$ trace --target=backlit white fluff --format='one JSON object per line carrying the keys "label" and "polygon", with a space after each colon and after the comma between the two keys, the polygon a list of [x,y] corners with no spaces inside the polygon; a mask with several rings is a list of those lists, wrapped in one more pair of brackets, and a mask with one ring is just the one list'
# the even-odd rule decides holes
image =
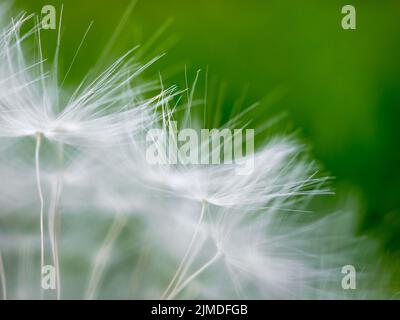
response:
{"label": "backlit white fluff", "polygon": [[[189,102],[184,105],[174,87],[164,90],[163,85],[141,79],[143,70],[159,58],[155,58],[144,64],[136,63],[131,50],[94,78],[86,79],[70,92],[58,82],[57,61],[53,65],[41,54],[40,29],[38,25],[21,35],[21,27],[32,21],[31,17],[20,15],[4,28],[0,37],[0,211],[0,251],[8,286],[2,285],[3,296],[18,298],[107,298],[175,299],[180,298],[268,298],[289,299],[342,297],[340,266],[353,263],[356,256],[352,250],[356,242],[368,252],[373,246],[361,244],[353,238],[352,230],[342,227],[352,221],[351,215],[330,215],[319,217],[310,213],[308,203],[315,196],[331,194],[326,185],[327,178],[318,175],[318,166],[307,158],[307,149],[293,137],[277,136],[268,138],[253,154],[244,155],[240,162],[214,165],[176,164],[150,164],[146,158],[146,133],[156,127],[166,134],[174,118],[182,128],[190,127],[199,130],[192,123],[193,88],[188,94]],[[54,292],[40,292],[38,275],[43,264],[55,265],[58,286]],[[26,45],[35,35],[38,40],[39,59],[33,60]],[[255,162],[253,170],[246,175],[237,174],[237,169],[250,159]],[[238,118],[226,123],[225,128],[240,127]],[[40,233],[37,224],[37,207],[40,207]],[[185,113],[181,123],[177,114],[181,108]],[[209,149],[208,156],[220,151]],[[13,270],[16,265],[21,266],[17,273]],[[205,144],[196,147],[203,151]]]}
{"label": "backlit white fluff", "polygon": [[[26,18],[22,17],[3,32],[0,41],[0,84],[1,88],[0,99],[0,136],[7,137],[35,136],[38,132],[48,139],[75,145],[85,145],[89,143],[98,146],[118,142],[129,133],[133,133],[152,123],[153,111],[161,95],[145,100],[142,95],[155,87],[151,83],[146,85],[141,84],[132,89],[130,85],[143,71],[159,58],[154,58],[142,66],[127,56],[130,52],[120,58],[93,80],[81,83],[67,101],[63,104],[58,87],[58,81],[50,68],[46,68],[46,62],[42,56],[40,61],[27,62],[23,47],[26,38],[19,35],[22,24],[26,23]],[[30,32],[36,32],[40,40],[40,30],[38,26]]]}

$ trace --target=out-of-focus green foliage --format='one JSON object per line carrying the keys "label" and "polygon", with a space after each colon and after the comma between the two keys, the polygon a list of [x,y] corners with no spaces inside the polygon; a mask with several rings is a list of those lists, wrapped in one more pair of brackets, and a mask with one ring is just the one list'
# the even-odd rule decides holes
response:
{"label": "out-of-focus green foliage", "polygon": [[[250,116],[258,121],[267,121],[271,114],[288,111],[290,120],[296,128],[301,128],[303,137],[313,144],[315,156],[323,162],[325,167],[336,178],[338,194],[344,193],[349,187],[358,189],[363,196],[365,213],[360,220],[360,231],[374,233],[384,241],[386,248],[400,250],[400,211],[399,207],[400,181],[400,152],[398,148],[400,133],[398,122],[400,114],[400,24],[400,4],[397,0],[377,1],[297,1],[281,0],[239,1],[223,0],[213,1],[143,0],[137,2],[108,53],[107,58],[99,62],[105,64],[135,45],[144,43],[147,57],[163,52],[168,52],[151,70],[155,75],[159,70],[168,84],[177,83],[184,87],[184,65],[187,65],[189,81],[193,79],[197,69],[203,69],[203,76],[197,87],[201,94],[205,90],[204,72],[207,68],[209,96],[213,96],[207,110],[208,119],[227,119],[235,102],[243,98],[243,108],[277,90],[280,98],[261,105]],[[66,72],[90,20],[94,23],[78,54],[79,68],[72,68],[65,84],[75,84],[92,68],[111,39],[131,1],[121,0],[116,1],[96,0],[90,1],[64,0],[64,11],[61,56],[61,69]],[[357,29],[345,31],[341,27],[341,7],[350,2],[357,9]],[[50,0],[38,1],[16,0],[16,9],[39,13],[44,4],[52,4],[60,11],[61,1]],[[214,114],[213,109],[220,102],[223,106],[223,115]],[[55,40],[56,32],[47,31],[44,37]],[[164,32],[152,43],[151,39],[159,30]]]}

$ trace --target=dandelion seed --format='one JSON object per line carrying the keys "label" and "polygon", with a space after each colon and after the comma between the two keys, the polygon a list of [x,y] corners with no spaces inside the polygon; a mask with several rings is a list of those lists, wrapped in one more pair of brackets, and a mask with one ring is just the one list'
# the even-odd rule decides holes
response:
{"label": "dandelion seed", "polygon": [[[76,53],[63,79],[59,82],[58,59],[61,33],[59,28],[54,63],[50,63],[43,55],[40,25],[36,22],[31,30],[22,33],[20,29],[32,20],[32,16],[19,15],[3,28],[0,37],[0,198],[3,220],[10,214],[23,214],[23,222],[37,221],[37,217],[29,215],[32,203],[40,202],[40,241],[26,230],[1,235],[0,278],[3,297],[27,297],[29,277],[39,250],[41,268],[45,265],[47,239],[56,273],[57,300],[69,290],[83,291],[86,299],[93,299],[99,296],[117,296],[115,288],[126,285],[126,292],[132,291],[124,274],[111,274],[112,268],[106,269],[113,248],[124,252],[119,264],[134,270],[136,297],[173,299],[182,298],[337,298],[336,278],[331,273],[345,259],[355,258],[354,240],[351,229],[345,229],[342,224],[349,223],[349,215],[336,215],[314,218],[307,204],[315,196],[331,194],[324,177],[318,173],[318,166],[307,158],[307,150],[292,136],[271,136],[254,152],[239,155],[241,161],[218,164],[185,162],[178,154],[175,163],[149,163],[146,158],[147,134],[154,128],[167,137],[182,110],[183,116],[179,128],[187,127],[197,132],[201,129],[192,115],[198,102],[193,98],[199,70],[191,88],[180,92],[173,86],[165,89],[160,75],[160,82],[141,80],[142,72],[155,62],[159,56],[143,64],[136,62],[136,48],[126,53],[94,78],[88,76],[71,92],[63,87],[73,64],[77,63]],[[17,279],[6,280],[3,259],[4,247],[15,255],[21,266]],[[208,159],[221,154],[219,147],[205,141],[193,146],[198,155],[204,153]],[[78,276],[61,267],[61,257],[79,262],[83,270]],[[243,128],[239,114],[219,129]],[[34,36],[39,58],[32,60],[27,45]],[[168,140],[150,141],[168,149],[177,143],[177,137]],[[107,232],[103,242],[89,236],[99,229]],[[236,174],[245,162],[254,166],[246,175]],[[61,213],[68,226],[60,235]],[[104,226],[103,221],[109,221],[108,213],[115,217],[110,226]],[[48,239],[44,231],[45,209],[47,214]],[[186,91],[187,103],[183,103],[179,96]],[[26,248],[22,255],[19,250],[21,240]],[[61,293],[61,279],[67,284]],[[80,48],[91,27],[84,33]],[[88,277],[86,283],[82,277],[87,271]],[[123,227],[127,236],[120,237]],[[34,278],[33,282],[36,293],[37,282]],[[16,291],[11,288],[16,280]],[[223,142],[232,143],[232,137]],[[35,143],[23,145],[28,140]],[[351,242],[344,238],[349,234]]]}

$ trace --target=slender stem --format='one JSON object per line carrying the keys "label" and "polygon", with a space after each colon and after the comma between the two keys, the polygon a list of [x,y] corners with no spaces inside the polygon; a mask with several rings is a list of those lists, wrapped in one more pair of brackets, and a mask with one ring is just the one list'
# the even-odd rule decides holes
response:
{"label": "slender stem", "polygon": [[[171,288],[175,283],[177,279],[185,265],[186,262],[190,255],[191,251],[191,250],[194,244],[202,222],[204,217],[205,210],[207,202],[204,199],[202,202],[202,206],[200,216],[194,232],[188,247],[187,248],[184,256],[181,261],[179,266],[169,284],[163,294],[161,298],[162,299],[164,299],[167,295]],[[177,282],[175,286],[178,284]]]}
{"label": "slender stem", "polygon": [[57,300],[60,300],[61,296],[60,277],[59,259],[58,240],[58,216],[57,212],[62,188],[62,176],[63,175],[59,174],[56,179],[55,186],[53,184],[53,190],[52,195],[51,202],[49,206],[48,219],[48,226],[50,238],[50,243],[51,247],[53,264],[54,264],[56,272],[56,288]]}
{"label": "slender stem", "polygon": [[60,142],[58,146],[59,146],[58,154],[59,156],[59,167],[60,172],[57,178],[57,191],[55,204],[54,209],[54,224],[53,228],[54,232],[54,243],[53,245],[54,249],[53,260],[55,264],[56,270],[57,292],[57,300],[61,300],[61,286],[60,277],[59,254],[59,248],[58,237],[60,222],[60,216],[56,213],[58,213],[58,206],[60,201],[63,184],[63,176],[64,152],[64,144]]}
{"label": "slender stem", "polygon": [[130,300],[135,298],[135,293],[140,284],[140,283],[143,278],[143,273],[145,270],[148,258],[150,252],[149,247],[148,248],[147,246],[142,249],[135,267],[132,274],[130,282],[129,293],[128,299],[130,299]]}
{"label": "slender stem", "polygon": [[104,271],[105,267],[105,263],[109,256],[114,243],[117,238],[120,234],[126,222],[126,217],[122,216],[116,217],[105,238],[95,258],[94,263],[93,269],[89,280],[89,284],[85,295],[85,299],[89,300],[94,299],[99,285],[103,276]]}
{"label": "slender stem", "polygon": [[6,300],[7,298],[6,282],[5,271],[2,257],[1,250],[0,253],[0,278],[2,286],[2,296],[3,300]]}
{"label": "slender stem", "polygon": [[37,131],[36,136],[35,162],[36,172],[37,187],[40,200],[40,224],[41,258],[41,268],[40,272],[42,276],[42,272],[44,265],[44,202],[41,184],[40,169],[40,155],[41,137],[41,133]]}
{"label": "slender stem", "polygon": [[180,286],[173,290],[173,292],[167,297],[167,301],[168,300],[172,299],[177,295],[191,282],[198,276],[214,263],[219,259],[221,255],[221,251],[218,251],[210,260],[201,267],[185,280]]}
{"label": "slender stem", "polygon": [[194,247],[183,268],[172,290],[172,291],[176,289],[182,282],[183,280],[186,276],[191,266],[197,255],[202,248],[203,243],[200,243]]}

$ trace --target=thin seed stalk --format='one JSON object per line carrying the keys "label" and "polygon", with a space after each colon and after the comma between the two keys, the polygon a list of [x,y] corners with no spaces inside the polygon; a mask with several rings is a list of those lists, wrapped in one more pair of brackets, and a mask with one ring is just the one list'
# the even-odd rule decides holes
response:
{"label": "thin seed stalk", "polygon": [[49,208],[48,217],[48,224],[53,263],[56,271],[56,296],[57,300],[61,300],[61,285],[60,278],[59,255],[58,233],[59,231],[59,218],[58,209],[62,191],[63,183],[63,177],[62,173],[63,165],[63,145],[64,144],[60,143],[58,152],[59,160],[59,173],[57,176],[55,184],[53,184],[53,189],[51,201]]}
{"label": "thin seed stalk", "polygon": [[7,290],[6,279],[5,272],[2,255],[2,254],[0,250],[0,279],[2,291],[2,296],[3,300],[7,300]]}
{"label": "thin seed stalk", "polygon": [[185,280],[182,284],[172,291],[172,292],[167,298],[167,300],[173,299],[176,296],[188,285],[197,277],[213,264],[219,259],[222,255],[220,251],[218,251],[211,259],[196,271]]}
{"label": "thin seed stalk", "polygon": [[181,261],[179,266],[174,275],[163,294],[161,298],[161,299],[165,299],[165,298],[173,285],[175,285],[174,290],[179,283],[179,280],[177,283],[177,280],[181,273],[187,261],[190,256],[191,251],[197,237],[197,235],[200,229],[204,216],[207,202],[204,199],[202,202],[202,206],[200,216],[188,247],[187,248],[184,256]]}
{"label": "thin seed stalk", "polygon": [[40,151],[42,134],[39,132],[37,132],[36,135],[35,161],[36,174],[37,188],[40,201],[40,245],[41,251],[40,255],[41,267],[40,273],[42,279],[42,272],[44,265],[44,201],[42,189],[41,185],[40,164]]}

